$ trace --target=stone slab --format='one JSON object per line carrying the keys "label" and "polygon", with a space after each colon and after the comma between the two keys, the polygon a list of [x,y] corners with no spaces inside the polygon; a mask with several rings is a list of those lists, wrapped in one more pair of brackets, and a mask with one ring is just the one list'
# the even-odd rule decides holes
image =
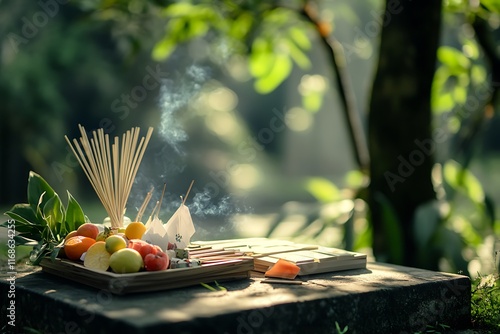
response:
{"label": "stone slab", "polygon": [[[219,333],[223,334],[276,333],[335,333],[336,322],[343,328],[348,325],[349,333],[411,333],[425,329],[425,325],[445,324],[457,328],[465,328],[470,325],[470,279],[465,276],[435,272],[418,269],[378,263],[369,263],[366,269],[314,275],[302,278],[305,282],[301,285],[267,284],[256,278],[220,283],[227,291],[211,291],[202,286],[197,286],[168,291],[116,296],[104,290],[97,290],[35,270],[23,276],[19,274],[15,282],[16,329],[21,333],[24,326],[37,329],[45,333],[177,333]],[[0,283],[0,294],[4,301],[11,285],[3,278]],[[7,315],[6,303],[2,303],[1,315],[3,325]],[[7,326],[2,330],[13,330]]]}

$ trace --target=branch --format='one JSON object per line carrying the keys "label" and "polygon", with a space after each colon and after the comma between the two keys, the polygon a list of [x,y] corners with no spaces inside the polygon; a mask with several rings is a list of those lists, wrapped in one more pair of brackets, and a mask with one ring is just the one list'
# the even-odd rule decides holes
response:
{"label": "branch", "polygon": [[361,123],[361,119],[356,106],[354,93],[351,88],[351,84],[346,67],[346,62],[342,45],[330,34],[328,29],[325,29],[325,25],[320,20],[312,8],[306,3],[300,12],[301,15],[315,26],[319,34],[321,42],[326,48],[330,50],[329,57],[333,66],[336,76],[336,80],[342,105],[348,126],[349,134],[356,160],[362,171],[368,171],[369,163],[369,154],[365,136],[365,132]]}

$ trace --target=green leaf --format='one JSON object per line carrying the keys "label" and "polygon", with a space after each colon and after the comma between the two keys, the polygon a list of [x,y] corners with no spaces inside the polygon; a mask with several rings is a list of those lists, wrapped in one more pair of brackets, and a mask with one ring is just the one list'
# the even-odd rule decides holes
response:
{"label": "green leaf", "polygon": [[168,36],[164,38],[155,45],[152,51],[152,58],[156,61],[162,61],[166,59],[172,54],[176,47],[176,42],[172,37]]}
{"label": "green leaf", "polygon": [[31,170],[29,174],[28,185],[28,202],[34,211],[37,212],[37,208],[39,204],[40,199],[42,198],[42,202],[40,203],[40,207],[44,207],[47,201],[54,196],[55,192],[43,178],[39,175],[32,171]]}
{"label": "green leaf", "polygon": [[64,223],[65,219],[64,214],[63,207],[58,195],[54,193],[54,196],[48,200],[43,208],[43,216],[46,221],[48,226],[54,235],[55,236],[60,233],[65,234],[66,230]]}
{"label": "green leaf", "polygon": [[80,205],[70,193],[68,190],[68,202],[66,210],[66,225],[67,231],[72,231],[78,229],[79,226],[85,223],[86,219],[83,211]]}
{"label": "green leaf", "polygon": [[437,56],[440,62],[450,68],[450,69],[454,74],[458,74],[461,72],[467,71],[471,64],[470,60],[460,51],[458,49],[447,46],[441,46],[438,50]]}
{"label": "green leaf", "polygon": [[301,49],[305,50],[309,50],[311,47],[311,43],[307,35],[304,30],[299,28],[295,26],[293,26],[289,28],[288,33],[289,35],[292,39]]}
{"label": "green leaf", "polygon": [[312,178],[307,181],[306,186],[307,191],[320,202],[327,203],[335,201],[340,199],[340,192],[338,188],[335,184],[328,180],[324,178],[316,177],[318,178]]}
{"label": "green leaf", "polygon": [[[174,17],[177,16],[179,17],[190,16],[200,10],[197,6],[187,2],[179,2],[172,4],[167,7],[163,10],[163,12],[166,16],[170,16]],[[202,7],[201,5],[198,6]]]}
{"label": "green leaf", "polygon": [[443,171],[444,175],[444,178],[449,185],[455,189],[460,190],[464,193],[476,204],[483,205],[485,196],[483,189],[479,180],[468,170],[463,168],[460,164],[452,160],[450,160],[445,163]]}
{"label": "green leaf", "polygon": [[486,81],[487,77],[487,73],[485,68],[484,67],[484,66],[477,65],[473,65],[471,69],[471,79],[474,84],[482,84]]}
{"label": "green leaf", "polygon": [[289,52],[290,57],[294,60],[297,65],[303,69],[308,69],[311,65],[311,63],[309,59],[292,41],[287,39],[283,41],[287,47]]}
{"label": "green leaf", "polygon": [[309,92],[309,93],[302,96],[302,102],[304,109],[305,109],[311,112],[318,112],[321,107],[323,102],[323,98],[324,96],[323,92],[319,92],[315,91],[316,92]]}
{"label": "green leaf", "polygon": [[261,37],[256,38],[252,45],[252,50],[251,54],[249,58],[249,70],[252,76],[257,78],[262,77],[270,73],[275,61],[275,55],[271,44],[269,40]]}
{"label": "green leaf", "polygon": [[188,21],[188,27],[187,29],[188,31],[185,37],[186,40],[190,39],[194,39],[196,37],[200,37],[206,34],[209,29],[209,28],[208,24],[201,20],[190,20],[192,21]]}
{"label": "green leaf", "polygon": [[[32,208],[29,204],[15,204],[11,210],[4,213],[17,222],[28,225],[41,225]],[[16,226],[17,228],[17,223]]]}
{"label": "green leaf", "polygon": [[500,2],[497,0],[480,0],[481,4],[486,7],[489,11],[495,13],[500,14]]}
{"label": "green leaf", "polygon": [[250,12],[242,12],[232,23],[230,27],[229,34],[234,38],[239,39],[243,39],[249,32],[254,22],[254,18]]}
{"label": "green leaf", "polygon": [[262,94],[269,93],[275,89],[288,77],[291,72],[293,66],[291,60],[288,55],[284,54],[277,54],[275,57],[274,65],[268,75],[264,77],[257,79],[255,83],[255,87],[256,91]]}
{"label": "green leaf", "polygon": [[453,95],[454,99],[456,103],[464,104],[466,102],[467,96],[467,91],[466,87],[461,86],[457,86],[454,88]]}
{"label": "green leaf", "polygon": [[205,283],[201,282],[200,284],[207,289],[214,292],[218,290],[213,287]]}
{"label": "green leaf", "polygon": [[14,238],[16,245],[21,245],[34,246],[38,244],[38,241],[28,238],[18,235],[17,234]]}

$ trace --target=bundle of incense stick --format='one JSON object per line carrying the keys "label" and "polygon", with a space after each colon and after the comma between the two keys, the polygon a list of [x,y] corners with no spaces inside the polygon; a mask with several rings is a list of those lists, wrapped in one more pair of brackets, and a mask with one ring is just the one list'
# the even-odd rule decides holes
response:
{"label": "bundle of incense stick", "polygon": [[210,247],[205,247],[203,248],[189,249],[189,257],[198,259],[204,263],[208,263],[223,262],[232,260],[253,259],[250,257],[246,256],[243,252],[239,252],[235,250],[213,249]]}
{"label": "bundle of incense stick", "polygon": [[66,135],[65,138],[80,164],[109,216],[111,221],[111,227],[115,229],[123,226],[123,218],[127,202],[135,177],[144,154],[145,150],[153,132],[153,128],[149,127],[146,137],[142,137],[139,142],[140,127],[135,127],[123,134],[121,145],[119,137],[115,137],[112,145],[110,145],[109,135],[104,133],[103,128],[93,132],[93,137],[89,139],[83,126],[78,125],[81,133],[80,142],[73,138],[73,145]]}

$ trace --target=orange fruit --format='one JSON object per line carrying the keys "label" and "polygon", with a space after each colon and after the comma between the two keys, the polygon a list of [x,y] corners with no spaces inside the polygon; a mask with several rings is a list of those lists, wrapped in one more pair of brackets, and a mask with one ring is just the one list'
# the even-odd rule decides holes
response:
{"label": "orange fruit", "polygon": [[83,253],[85,253],[96,241],[92,238],[81,236],[74,236],[65,241],[64,247],[64,251],[67,257],[72,260],[79,260]]}
{"label": "orange fruit", "polygon": [[127,225],[125,232],[125,235],[129,240],[134,239],[141,239],[144,234],[146,230],[146,229],[145,225],[141,222],[132,222]]}

